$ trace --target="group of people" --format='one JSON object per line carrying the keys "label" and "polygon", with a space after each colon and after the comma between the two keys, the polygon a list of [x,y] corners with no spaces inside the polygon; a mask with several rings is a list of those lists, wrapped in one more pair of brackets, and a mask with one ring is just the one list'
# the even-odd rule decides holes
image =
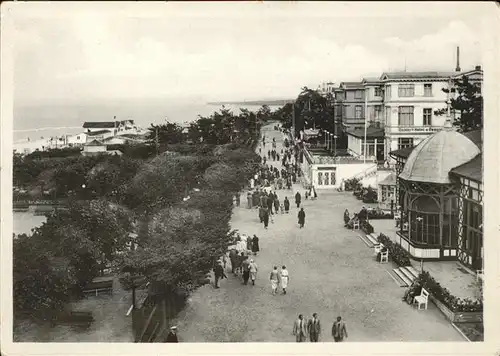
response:
{"label": "group of people", "polygon": [[[318,342],[322,330],[320,321],[317,313],[313,313],[312,318],[308,320],[305,319],[302,314],[299,314],[298,319],[294,322],[292,334],[296,337],[296,342],[305,342],[308,335],[311,342]],[[341,342],[348,336],[345,322],[344,322],[340,316],[338,316],[336,321],[333,323],[331,332],[333,338],[335,342]]]}

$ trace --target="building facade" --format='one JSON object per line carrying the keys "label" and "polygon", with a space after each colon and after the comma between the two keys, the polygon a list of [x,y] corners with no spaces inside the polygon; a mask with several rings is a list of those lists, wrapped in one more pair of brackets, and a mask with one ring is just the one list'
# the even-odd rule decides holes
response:
{"label": "building facade", "polygon": [[379,78],[364,78],[362,82],[365,89],[365,99],[366,121],[369,126],[373,126],[381,128],[385,126],[385,120],[383,112],[384,104],[384,98],[383,85]]}
{"label": "building facade", "polygon": [[340,95],[342,102],[342,126],[344,131],[350,128],[359,128],[364,127],[365,123],[365,88],[362,82],[342,82],[339,87],[342,94]]}

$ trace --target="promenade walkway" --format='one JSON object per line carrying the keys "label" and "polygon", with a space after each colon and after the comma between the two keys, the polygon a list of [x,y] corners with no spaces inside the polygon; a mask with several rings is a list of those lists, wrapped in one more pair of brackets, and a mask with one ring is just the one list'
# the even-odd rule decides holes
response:
{"label": "promenade walkway", "polygon": [[[352,212],[360,209],[362,204],[349,193],[318,191],[319,198],[315,201],[303,200],[303,206],[306,213],[305,229],[299,229],[297,222],[297,210],[294,204],[295,189],[300,189],[303,197],[304,189],[296,183],[293,192],[282,190],[277,192],[281,202],[286,195],[291,201],[291,214],[274,216],[274,224],[270,223],[268,231],[259,222],[257,210],[246,208],[246,194],[242,195],[241,206],[234,209],[231,225],[242,233],[259,235],[261,251],[255,260],[259,267],[256,285],[243,286],[240,278],[228,273],[229,280],[222,280],[220,289],[215,289],[210,285],[204,286],[193,294],[185,310],[180,313],[175,321],[181,342],[295,342],[295,337],[291,335],[293,322],[299,313],[310,316],[316,311],[322,321],[323,331],[319,341],[332,342],[331,325],[339,314],[346,320],[349,336],[346,342],[375,341],[464,341],[461,337],[435,307],[430,302],[428,311],[417,311],[401,301],[404,289],[397,286],[386,271],[392,267],[387,264],[381,265],[374,261],[373,252],[357,236],[357,232],[343,228],[343,213],[346,208]],[[290,282],[287,295],[271,295],[269,274],[274,265],[278,266],[287,265],[290,275]],[[267,127],[263,129],[268,142],[275,136],[280,151],[282,134]],[[261,153],[267,152],[269,143]]]}

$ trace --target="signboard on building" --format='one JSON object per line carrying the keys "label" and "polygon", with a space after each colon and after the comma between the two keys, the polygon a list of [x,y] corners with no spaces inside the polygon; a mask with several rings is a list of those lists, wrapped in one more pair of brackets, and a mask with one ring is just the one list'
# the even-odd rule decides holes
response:
{"label": "signboard on building", "polygon": [[437,132],[441,130],[443,128],[438,127],[424,126],[413,126],[411,127],[396,127],[397,131],[402,132]]}

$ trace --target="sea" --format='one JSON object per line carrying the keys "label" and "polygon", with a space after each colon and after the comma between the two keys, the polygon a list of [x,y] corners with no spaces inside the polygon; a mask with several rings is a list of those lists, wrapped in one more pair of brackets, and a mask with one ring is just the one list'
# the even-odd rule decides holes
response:
{"label": "sea", "polygon": [[[75,134],[83,132],[82,124],[86,121],[105,121],[122,120],[132,119],[135,123],[143,128],[148,128],[152,124],[159,124],[167,121],[181,124],[192,122],[200,116],[207,116],[221,109],[222,105],[211,104],[200,102],[149,100],[139,101],[135,100],[123,101],[110,101],[103,102],[83,103],[27,104],[14,106],[14,143],[18,142],[33,141],[52,137]],[[253,111],[258,111],[261,105],[248,105],[227,104],[223,106],[238,114],[241,107]],[[274,105],[268,105],[273,110],[280,106]]]}

